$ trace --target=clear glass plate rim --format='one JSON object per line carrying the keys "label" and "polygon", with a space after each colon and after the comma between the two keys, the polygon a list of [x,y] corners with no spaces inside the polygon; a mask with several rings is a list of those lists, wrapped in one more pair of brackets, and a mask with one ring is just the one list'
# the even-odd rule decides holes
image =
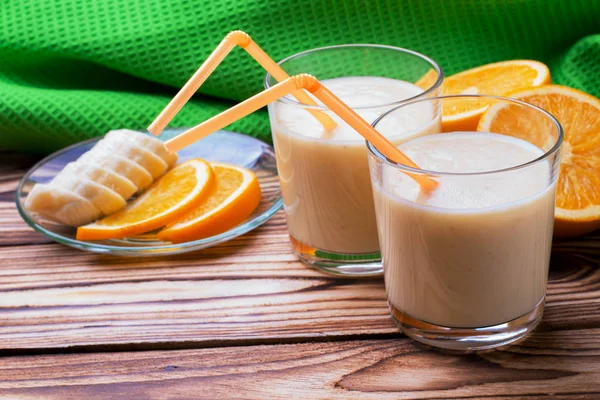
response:
{"label": "clear glass plate rim", "polygon": [[[107,253],[112,252],[124,254],[127,253],[135,253],[140,256],[162,255],[166,254],[168,250],[184,250],[188,248],[193,248],[199,251],[203,245],[215,245],[236,237],[248,232],[268,221],[273,215],[281,209],[283,202],[281,197],[260,215],[244,223],[221,234],[198,240],[177,244],[172,244],[144,246],[120,246],[81,241],[69,238],[53,232],[36,223],[33,219],[21,205],[21,194],[25,185],[34,171],[47,162],[80,146],[99,141],[102,137],[97,137],[73,144],[49,155],[44,158],[31,167],[18,183],[15,195],[15,201],[19,214],[26,223],[36,231],[41,233],[53,240],[60,243],[70,245],[77,248],[105,250]],[[271,147],[258,139],[254,138],[253,139],[259,141],[271,151]]]}

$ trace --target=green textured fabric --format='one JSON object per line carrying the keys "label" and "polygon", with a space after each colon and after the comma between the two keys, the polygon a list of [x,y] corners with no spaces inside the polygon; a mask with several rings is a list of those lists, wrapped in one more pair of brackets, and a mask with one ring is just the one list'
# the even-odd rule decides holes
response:
{"label": "green textured fabric", "polygon": [[[75,142],[104,133],[111,128],[144,129],[227,33],[235,29],[243,29],[276,60],[309,48],[342,43],[380,43],[410,48],[425,53],[438,61],[447,74],[490,62],[518,58],[531,58],[547,62],[551,68],[554,82],[573,86],[600,97],[600,0],[330,0],[324,1],[252,0],[0,0],[0,147],[39,153],[46,153]],[[242,50],[236,49],[174,121],[171,126],[195,125],[238,101],[261,90],[264,73]],[[232,129],[266,139],[270,137],[267,115],[262,111],[233,124]]]}

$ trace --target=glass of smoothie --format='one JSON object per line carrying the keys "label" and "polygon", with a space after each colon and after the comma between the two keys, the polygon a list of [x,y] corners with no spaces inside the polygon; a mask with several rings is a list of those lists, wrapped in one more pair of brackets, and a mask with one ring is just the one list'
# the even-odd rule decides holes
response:
{"label": "glass of smoothie", "polygon": [[[332,274],[350,276],[378,275],[383,272],[375,217],[365,141],[358,133],[315,99],[317,105],[306,105],[289,96],[270,104],[268,108],[286,217],[293,251],[305,263]],[[278,63],[290,75],[301,73],[312,74],[337,96],[370,123],[385,112],[407,100],[435,97],[440,94],[443,77],[442,71],[433,60],[417,52],[390,46],[352,44],[313,49],[291,56]],[[417,113],[410,114],[399,112],[386,120],[391,124],[427,126],[433,117],[430,103],[422,103]],[[390,129],[388,139],[396,145],[412,137],[426,134],[427,130],[412,130],[409,135],[398,129]],[[330,116],[337,124],[334,129],[326,129],[309,111],[318,110]],[[268,73],[264,81],[267,89],[278,82]]]}
{"label": "glass of smoothie", "polygon": [[[399,145],[400,149],[419,166],[420,170],[397,164],[387,159],[368,142],[367,145],[388,302],[393,318],[405,334],[428,345],[455,350],[482,350],[504,345],[520,339],[535,328],[543,313],[552,239],[556,183],[563,132],[559,122],[551,115],[538,107],[517,100],[487,96],[448,96],[414,101],[389,111],[374,122],[373,126],[387,136],[395,135],[397,127],[385,123],[398,113],[402,115],[420,112],[425,104],[440,114],[443,108],[463,107],[467,109],[489,107],[479,122],[478,131],[458,131],[421,135]],[[411,176],[423,174],[439,182],[435,190],[426,194]],[[406,128],[409,137],[415,127]]]}

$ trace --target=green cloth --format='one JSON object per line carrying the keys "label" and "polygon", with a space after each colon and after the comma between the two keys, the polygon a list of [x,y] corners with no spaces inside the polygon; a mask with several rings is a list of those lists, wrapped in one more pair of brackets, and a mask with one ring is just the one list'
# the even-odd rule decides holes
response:
{"label": "green cloth", "polygon": [[[381,43],[414,49],[435,58],[448,74],[483,64],[506,59],[529,58],[544,61],[551,67],[554,82],[576,87],[600,97],[600,0],[325,0],[33,0],[0,0],[0,147],[38,153],[47,153],[72,143],[102,134],[113,128],[144,129],[230,30],[243,29],[276,60],[309,48],[345,43]],[[194,125],[261,90],[265,72],[242,50],[236,48],[170,126]],[[230,128],[268,140],[270,136],[266,111],[261,111],[233,124]]]}

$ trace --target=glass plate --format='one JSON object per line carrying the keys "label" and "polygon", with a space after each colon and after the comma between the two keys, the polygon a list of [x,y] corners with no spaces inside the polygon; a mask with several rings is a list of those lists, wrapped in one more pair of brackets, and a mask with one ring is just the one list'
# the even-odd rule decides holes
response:
{"label": "glass plate", "polygon": [[[19,213],[30,226],[55,241],[79,249],[99,253],[132,256],[145,256],[175,254],[207,248],[239,236],[259,226],[268,220],[281,208],[282,204],[274,153],[270,146],[252,137],[229,131],[219,131],[201,140],[179,152],[179,162],[194,158],[200,158],[243,166],[254,171],[260,183],[262,194],[260,205],[245,222],[222,234],[199,240],[178,244],[161,241],[152,233],[125,239],[96,241],[80,241],[75,239],[75,228],[52,222],[31,214],[24,207],[25,198],[35,183],[47,183],[62,170],[67,163],[74,161],[91,148],[100,138],[93,139],[79,143],[56,152],[42,160],[29,170],[22,179],[17,187],[16,202]],[[185,130],[186,128],[165,130],[158,138],[167,140]]]}

